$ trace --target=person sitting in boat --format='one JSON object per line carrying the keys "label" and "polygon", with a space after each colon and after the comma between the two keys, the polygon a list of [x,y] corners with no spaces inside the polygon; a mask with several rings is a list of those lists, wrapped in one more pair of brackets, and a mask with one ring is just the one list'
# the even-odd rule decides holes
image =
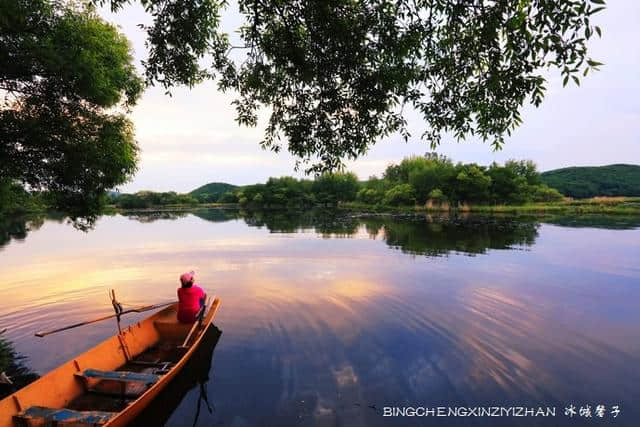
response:
{"label": "person sitting in boat", "polygon": [[183,323],[192,323],[196,321],[198,313],[205,303],[206,295],[202,288],[194,284],[195,276],[194,270],[190,272],[184,273],[180,276],[181,287],[177,291],[179,303],[177,316],[179,321]]}

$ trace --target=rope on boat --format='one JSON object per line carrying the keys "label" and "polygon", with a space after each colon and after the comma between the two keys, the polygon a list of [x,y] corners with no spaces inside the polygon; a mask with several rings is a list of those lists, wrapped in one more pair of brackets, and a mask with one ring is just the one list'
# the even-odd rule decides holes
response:
{"label": "rope on boat", "polygon": [[111,301],[115,312],[119,334],[123,333],[122,332],[121,329],[120,320],[122,312],[124,311],[122,306],[116,299],[115,292],[116,291],[112,289],[110,292]]}

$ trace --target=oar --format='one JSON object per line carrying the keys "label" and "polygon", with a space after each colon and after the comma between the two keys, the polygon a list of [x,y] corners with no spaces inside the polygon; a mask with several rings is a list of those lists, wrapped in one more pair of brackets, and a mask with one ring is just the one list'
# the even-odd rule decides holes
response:
{"label": "oar", "polygon": [[[63,331],[90,324],[98,322],[104,320],[116,317],[119,314],[115,314],[111,315],[105,316],[95,319],[78,323],[60,328],[45,332],[41,332],[35,333],[35,336],[40,337],[44,337],[48,335]],[[139,307],[122,311],[119,315],[130,313],[139,313],[143,312],[157,308],[166,306],[177,303],[174,301],[170,302]]]}

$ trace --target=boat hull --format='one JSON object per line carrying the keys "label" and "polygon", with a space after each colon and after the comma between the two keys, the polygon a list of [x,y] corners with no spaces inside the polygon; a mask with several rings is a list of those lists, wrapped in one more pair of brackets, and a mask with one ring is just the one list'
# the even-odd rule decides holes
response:
{"label": "boat hull", "polygon": [[[191,325],[178,323],[176,315],[177,303],[123,330],[121,334],[112,337],[53,370],[27,386],[0,401],[0,427],[14,427],[14,417],[29,407],[36,406],[51,408],[66,408],[76,399],[86,393],[87,385],[77,377],[86,369],[110,371],[118,369],[159,342],[175,342],[177,347],[190,331]],[[181,356],[165,374],[161,375],[157,381],[103,425],[111,427],[126,425],[135,419],[171,381],[178,374],[197,349],[208,329],[213,327],[212,322],[221,301],[216,298],[210,306],[202,323],[196,330],[187,347],[180,349]]]}

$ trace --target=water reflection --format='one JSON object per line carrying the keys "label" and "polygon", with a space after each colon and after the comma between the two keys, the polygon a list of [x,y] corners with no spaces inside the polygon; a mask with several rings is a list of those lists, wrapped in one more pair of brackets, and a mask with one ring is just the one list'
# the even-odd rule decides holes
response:
{"label": "water reflection", "polygon": [[[216,322],[226,333],[218,344],[205,389],[214,410],[210,414],[202,399],[198,425],[252,426],[265,425],[492,425],[583,425],[583,419],[565,420],[562,414],[565,405],[620,405],[624,411],[614,424],[632,426],[640,415],[634,400],[639,390],[640,337],[638,304],[640,300],[640,232],[633,221],[607,229],[605,220],[591,221],[589,227],[558,225],[565,219],[515,220],[511,218],[403,217],[213,211],[174,216],[148,215],[154,221],[117,215],[100,219],[91,233],[80,233],[64,224],[46,221],[21,244],[8,243],[0,259],[0,324],[7,324],[18,351],[30,356],[34,366],[42,373],[114,333],[114,324],[102,324],[42,342],[32,337],[31,332],[94,316],[111,311],[106,291],[115,287],[123,303],[157,302],[175,298],[176,276],[187,268],[196,269],[201,285],[224,300]],[[379,413],[384,405],[497,405],[558,405],[559,418],[553,420],[527,419],[429,419],[385,418]],[[165,422],[171,426],[190,425],[202,391],[190,379],[187,391]]]}
{"label": "water reflection", "polygon": [[178,210],[165,209],[156,211],[152,210],[131,210],[120,213],[121,215],[133,220],[144,223],[149,223],[161,220],[176,220],[191,215],[198,217],[211,222],[223,222],[232,220],[239,217],[239,211],[235,209],[218,208],[220,209],[198,209],[186,210],[182,209]]}
{"label": "water reflection", "polygon": [[452,219],[444,218],[418,217],[404,220],[374,219],[363,219],[365,226],[370,235],[377,236],[382,232],[382,237],[389,246],[399,249],[406,253],[431,256],[445,255],[452,251],[470,254],[480,254],[485,253],[487,249],[509,249],[515,246],[531,246],[537,239],[539,223],[518,221],[511,219],[482,218]]}
{"label": "water reflection", "polygon": [[121,215],[129,219],[137,221],[143,223],[149,223],[154,222],[160,220],[175,220],[186,216],[190,213],[186,211],[137,211],[133,210],[121,213]]}
{"label": "water reflection", "polygon": [[247,225],[257,227],[266,227],[271,233],[291,233],[307,231],[313,231],[326,238],[333,237],[348,237],[352,236],[357,232],[361,222],[359,219],[353,216],[330,210],[320,210],[318,211],[299,212],[291,211],[242,211],[241,216]]}
{"label": "water reflection", "polygon": [[2,337],[6,329],[0,329],[0,400],[35,380],[40,376],[31,370],[29,366],[27,357],[16,352],[11,342]]}
{"label": "water reflection", "polygon": [[[222,222],[240,218],[251,227],[266,228],[269,232],[287,234],[312,231],[325,238],[353,237],[363,230],[371,238],[382,238],[389,246],[411,254],[433,256],[444,255],[452,251],[473,254],[485,253],[487,249],[508,249],[517,246],[531,246],[535,241],[540,223],[533,218],[517,219],[506,217],[458,217],[422,215],[353,215],[342,212],[324,211],[297,212],[293,211],[254,211],[206,210],[191,211],[190,213],[207,221]],[[151,222],[161,219],[178,219],[188,214],[184,211],[146,212],[128,212],[127,217],[142,222]]]}
{"label": "water reflection", "polygon": [[557,215],[545,217],[543,222],[569,227],[580,227],[599,228],[621,230],[628,230],[635,229],[640,227],[640,216],[612,215],[607,215],[586,214],[582,215]]}
{"label": "water reflection", "polygon": [[0,250],[13,240],[22,241],[26,238],[29,232],[37,230],[41,227],[44,222],[44,217],[42,216],[33,217],[23,216],[17,217],[0,217]]}

